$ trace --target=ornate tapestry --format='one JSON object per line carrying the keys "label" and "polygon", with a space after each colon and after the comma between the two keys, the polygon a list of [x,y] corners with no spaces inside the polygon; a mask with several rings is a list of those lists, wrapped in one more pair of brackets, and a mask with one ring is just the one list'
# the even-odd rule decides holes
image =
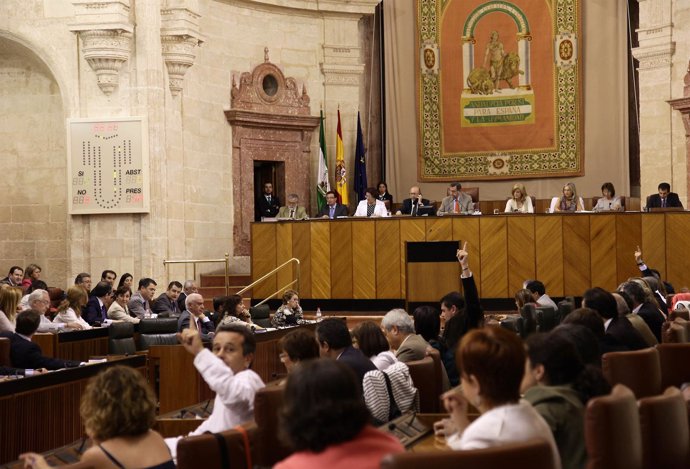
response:
{"label": "ornate tapestry", "polygon": [[582,175],[584,168],[583,112],[580,50],[581,0],[515,0],[511,1],[451,0],[416,0],[417,44],[419,53],[417,60],[418,126],[420,138],[419,177],[421,181],[468,180],[485,180]]}

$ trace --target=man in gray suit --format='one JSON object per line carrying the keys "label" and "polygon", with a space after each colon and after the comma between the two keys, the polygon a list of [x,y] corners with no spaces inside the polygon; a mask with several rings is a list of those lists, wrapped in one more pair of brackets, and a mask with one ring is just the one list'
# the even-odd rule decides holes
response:
{"label": "man in gray suit", "polygon": [[382,328],[392,350],[394,350],[397,358],[403,362],[408,362],[423,359],[426,355],[426,350],[429,345],[421,336],[415,333],[414,322],[408,313],[402,309],[393,309],[386,314],[382,320]]}
{"label": "man in gray suit", "polygon": [[450,195],[446,197],[442,200],[441,205],[436,215],[453,214],[469,214],[473,213],[474,209],[471,196],[461,191],[461,184],[458,182],[454,182],[450,184]]}

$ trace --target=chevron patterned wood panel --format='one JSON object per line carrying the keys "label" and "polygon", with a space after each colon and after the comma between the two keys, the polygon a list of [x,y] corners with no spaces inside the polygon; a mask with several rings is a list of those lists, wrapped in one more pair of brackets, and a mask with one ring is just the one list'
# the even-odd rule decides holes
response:
{"label": "chevron patterned wood panel", "polygon": [[402,299],[406,297],[406,242],[410,241],[413,242],[426,241],[426,221],[422,218],[404,218],[399,221],[400,231],[400,274],[401,282],[400,286]]}
{"label": "chevron patterned wood panel", "polygon": [[563,246],[563,228],[562,224],[563,216],[541,216],[535,218],[535,229],[536,261],[537,268],[536,273],[536,278],[544,283],[547,293],[551,296],[564,296],[564,269]]}
{"label": "chevron patterned wood panel", "polygon": [[302,222],[293,224],[292,237],[293,247],[292,249],[294,257],[300,260],[300,282],[298,290],[300,297],[308,298],[312,298],[311,277],[311,231],[310,224]]}
{"label": "chevron patterned wood panel", "polygon": [[[647,265],[659,271],[662,278],[668,278],[666,267],[666,235],[665,231],[667,227],[665,221],[667,216],[671,215],[670,213],[666,214],[662,213],[650,213],[644,215],[642,221],[642,242],[641,246],[643,254],[643,258]],[[640,276],[639,269],[635,276]]]}
{"label": "chevron patterned wood panel", "polygon": [[400,222],[396,219],[389,222],[376,224],[376,292],[377,298],[382,299],[401,298],[401,271],[399,259],[401,258],[400,245]]}
{"label": "chevron patterned wood panel", "polygon": [[[286,223],[277,223],[276,232],[276,266],[280,265],[293,257],[293,227],[297,225],[297,223],[288,222]],[[294,267],[285,267],[276,274],[277,280],[277,284],[276,288],[281,288],[291,282],[294,277]]]}
{"label": "chevron patterned wood panel", "polygon": [[353,252],[352,231],[353,223],[348,223],[337,222],[335,223],[330,223],[331,243],[331,298],[344,298],[348,299],[353,297]]}
{"label": "chevron patterned wood panel", "polygon": [[481,272],[482,274],[480,251],[481,244],[480,239],[480,228],[479,217],[454,217],[452,220],[453,233],[452,231],[452,240],[460,241],[461,249],[466,241],[469,258],[469,264],[474,276],[480,297],[483,294],[481,282]]}
{"label": "chevron patterned wood panel", "polygon": [[563,216],[563,247],[564,269],[564,295],[574,295],[581,296],[591,285],[590,230],[589,215],[570,215],[568,216]]}
{"label": "chevron patterned wood panel", "polygon": [[521,289],[525,280],[536,278],[535,228],[534,217],[528,216],[514,216],[507,217],[508,268],[508,297],[513,296],[517,291]]}
{"label": "chevron patterned wood panel", "polygon": [[353,268],[353,298],[358,299],[376,299],[376,254],[375,221],[354,221],[352,228],[353,250],[354,254],[352,258]]}
{"label": "chevron patterned wood panel", "polygon": [[508,264],[507,241],[506,217],[480,217],[480,228],[481,244],[480,248],[481,262],[481,275],[482,295],[486,297],[495,298],[509,297],[508,288]]}
{"label": "chevron patterned wood panel", "polygon": [[[276,232],[277,224],[273,223],[255,223],[251,225],[252,235],[252,277],[253,281],[259,278],[269,272],[276,267]],[[276,289],[276,277],[274,275],[255,287],[252,292],[252,296],[258,298],[264,298],[273,293]]]}
{"label": "chevron patterned wood panel", "polygon": [[635,263],[634,256],[634,252],[637,246],[642,246],[642,215],[639,213],[627,213],[616,216],[615,234],[616,238],[616,256],[617,276],[616,281],[617,285],[634,276],[639,276],[640,272]]}
{"label": "chevron patterned wood panel", "polygon": [[331,244],[330,235],[330,227],[328,222],[315,222],[310,224],[311,232],[311,278],[312,298],[322,299],[331,297],[331,253],[330,248]]}
{"label": "chevron patterned wood panel", "polygon": [[453,217],[447,216],[449,217],[429,218],[426,219],[426,226],[427,228],[426,241],[443,241],[450,240],[452,236],[452,227]]}
{"label": "chevron patterned wood panel", "polygon": [[617,243],[615,227],[616,221],[616,215],[608,214],[596,214],[590,216],[590,238],[589,242],[590,246],[591,270],[591,285],[601,287],[609,291],[614,291],[618,284],[617,279],[617,254],[616,247]]}
{"label": "chevron patterned wood panel", "polygon": [[[688,282],[690,274],[690,257],[688,255],[690,244],[690,218],[685,214],[675,212],[666,214],[666,249],[667,259],[666,266],[667,276],[661,278],[666,278],[675,288],[676,292],[679,292],[681,288],[690,286]],[[651,268],[656,268],[652,264]]]}

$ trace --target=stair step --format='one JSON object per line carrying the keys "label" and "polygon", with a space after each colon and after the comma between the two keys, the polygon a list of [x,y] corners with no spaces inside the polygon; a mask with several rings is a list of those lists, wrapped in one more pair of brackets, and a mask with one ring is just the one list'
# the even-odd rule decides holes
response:
{"label": "stair step", "polygon": [[[225,286],[225,276],[222,274],[204,274],[200,276],[200,286],[205,287]],[[251,283],[251,275],[247,274],[228,274],[228,280],[230,285],[241,286],[245,286]]]}
{"label": "stair step", "polygon": [[[224,286],[212,286],[208,287],[202,287],[198,288],[199,293],[203,296],[212,298],[213,297],[226,295],[225,288]],[[236,294],[242,288],[238,286],[236,287],[229,287],[229,295]],[[252,292],[248,291],[250,292],[245,292],[246,295],[248,295]]]}

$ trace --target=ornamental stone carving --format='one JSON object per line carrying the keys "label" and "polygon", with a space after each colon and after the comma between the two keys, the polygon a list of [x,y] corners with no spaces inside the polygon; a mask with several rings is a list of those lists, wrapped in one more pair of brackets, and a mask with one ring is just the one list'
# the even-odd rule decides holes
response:
{"label": "ornamental stone carving", "polygon": [[196,0],[167,0],[164,7],[161,11],[161,38],[162,54],[168,71],[169,87],[173,96],[177,96],[183,88],[184,76],[189,68],[194,64],[198,47],[203,43],[204,39],[200,33],[198,7]]}
{"label": "ornamental stone carving", "polygon": [[129,58],[131,51],[131,43],[133,27],[130,17],[130,0],[72,0],[75,10],[76,22],[70,25],[70,30],[77,33],[82,43],[81,50],[84,58],[96,74],[99,87],[106,95],[110,95],[119,84],[119,72],[122,66]]}

